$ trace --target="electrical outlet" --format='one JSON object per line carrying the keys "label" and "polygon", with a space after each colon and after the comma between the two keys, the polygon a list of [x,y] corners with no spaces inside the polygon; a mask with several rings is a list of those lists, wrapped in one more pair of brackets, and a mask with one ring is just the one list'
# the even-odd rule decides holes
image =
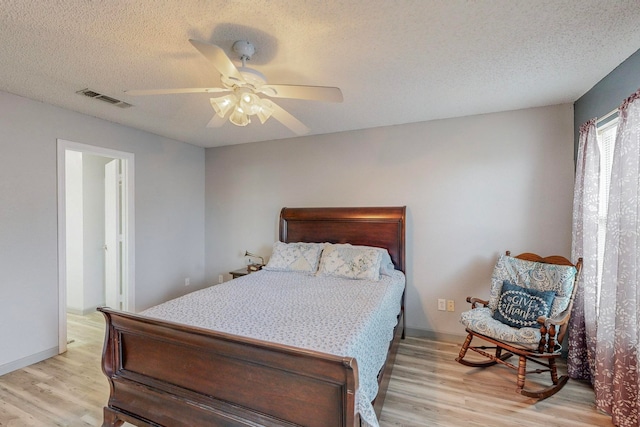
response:
{"label": "electrical outlet", "polygon": [[190,278],[186,277],[188,278],[185,278],[184,282],[185,286],[190,286]]}
{"label": "electrical outlet", "polygon": [[218,283],[221,284],[224,282],[224,278],[222,274],[219,274],[218,279]]}
{"label": "electrical outlet", "polygon": [[446,300],[444,299],[438,299],[438,310],[441,311],[446,311]]}
{"label": "electrical outlet", "polygon": [[455,311],[455,305],[454,300],[447,300],[447,308],[446,306],[447,311],[451,312]]}

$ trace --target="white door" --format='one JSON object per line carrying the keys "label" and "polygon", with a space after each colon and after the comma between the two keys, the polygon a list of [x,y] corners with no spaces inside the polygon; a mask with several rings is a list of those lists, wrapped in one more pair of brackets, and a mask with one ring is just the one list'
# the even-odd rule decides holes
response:
{"label": "white door", "polygon": [[105,305],[118,310],[122,309],[121,272],[121,264],[120,201],[120,186],[119,159],[114,159],[105,165],[105,243],[104,247],[105,251]]}

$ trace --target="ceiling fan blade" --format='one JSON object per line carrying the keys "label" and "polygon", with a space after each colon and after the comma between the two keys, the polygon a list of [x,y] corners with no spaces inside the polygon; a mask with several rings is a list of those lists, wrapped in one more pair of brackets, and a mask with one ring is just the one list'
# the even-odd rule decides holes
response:
{"label": "ceiling fan blade", "polygon": [[241,74],[226,54],[223,49],[217,46],[191,39],[189,41],[200,53],[206,57],[223,76],[241,82],[245,82],[245,81]]}
{"label": "ceiling fan blade", "polygon": [[224,88],[217,88],[187,88],[165,89],[134,90],[125,90],[124,92],[129,95],[135,96],[148,95],[180,94],[189,93],[211,93],[224,92],[228,92],[231,90]]}
{"label": "ceiling fan blade", "polygon": [[219,114],[215,114],[206,127],[211,128],[218,128],[224,125],[226,121],[226,118],[218,115]]}
{"label": "ceiling fan blade", "polygon": [[270,97],[283,98],[288,98],[312,100],[331,102],[343,102],[343,97],[342,93],[339,88],[335,87],[309,86],[291,85],[272,85],[268,84],[261,87],[261,92]]}
{"label": "ceiling fan blade", "polygon": [[310,130],[309,128],[281,107],[274,103],[275,102],[270,102],[271,106],[273,110],[271,116],[280,122],[296,134],[301,135],[307,134]]}

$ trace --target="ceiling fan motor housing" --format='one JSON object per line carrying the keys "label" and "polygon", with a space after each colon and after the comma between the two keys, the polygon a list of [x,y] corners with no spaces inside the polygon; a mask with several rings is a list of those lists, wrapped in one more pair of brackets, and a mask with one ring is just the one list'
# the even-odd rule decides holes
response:
{"label": "ceiling fan motor housing", "polygon": [[255,53],[255,48],[253,44],[248,41],[244,40],[239,40],[241,41],[236,41],[233,45],[233,51],[240,55],[240,58],[243,59],[250,60]]}

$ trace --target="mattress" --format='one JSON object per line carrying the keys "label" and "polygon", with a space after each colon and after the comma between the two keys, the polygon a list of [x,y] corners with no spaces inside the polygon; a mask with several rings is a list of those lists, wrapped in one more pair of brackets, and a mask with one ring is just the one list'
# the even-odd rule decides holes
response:
{"label": "mattress", "polygon": [[143,311],[142,315],[266,341],[342,356],[355,357],[358,364],[359,387],[356,393],[356,409],[364,423],[373,427],[378,427],[378,422],[371,402],[378,392],[377,375],[384,363],[400,309],[405,280],[403,272],[396,271],[390,276],[382,276],[379,281],[345,279],[333,277],[322,277],[292,272],[259,271],[225,283],[194,292]]}

